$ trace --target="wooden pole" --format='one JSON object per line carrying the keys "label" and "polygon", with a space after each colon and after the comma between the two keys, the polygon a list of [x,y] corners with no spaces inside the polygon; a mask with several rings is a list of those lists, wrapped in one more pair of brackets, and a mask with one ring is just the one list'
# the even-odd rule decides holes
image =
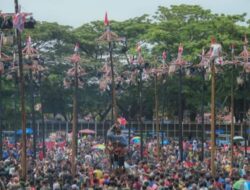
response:
{"label": "wooden pole", "polygon": [[[231,74],[231,140],[230,138],[231,142],[231,153],[230,158],[231,156],[231,169],[233,169],[233,165],[234,155],[233,156],[234,148],[234,139],[233,141],[234,135],[234,131],[235,133],[234,128],[234,70],[235,66],[234,68],[234,62],[233,64]],[[234,57],[232,53],[232,62],[234,58]]]}
{"label": "wooden pole", "polygon": [[113,62],[112,51],[112,44],[113,43],[109,42],[109,47],[110,59],[111,69],[112,85],[111,83],[112,87],[112,120],[114,124],[117,120],[117,111],[116,100],[115,83],[114,68]]}
{"label": "wooden pole", "polygon": [[205,99],[204,101],[205,85],[205,70],[203,67],[201,72],[202,74],[202,94],[201,103],[202,101],[201,105],[201,109],[202,125],[202,138],[201,136],[202,142],[202,152],[201,159],[203,162],[204,158],[204,148],[205,136],[204,138],[205,134],[205,130],[204,115],[204,107]]}
{"label": "wooden pole", "polygon": [[179,85],[178,102],[179,106],[178,111],[179,127],[178,125],[179,129],[179,149],[180,157],[180,161],[183,161],[183,133],[182,126],[183,118],[182,101],[182,68],[180,65],[179,70]]}
{"label": "wooden pole", "polygon": [[244,137],[244,147],[245,157],[247,157],[247,144],[248,140],[247,127],[246,118],[247,120],[246,115],[246,98],[247,84],[246,86],[247,82],[246,73],[244,69],[243,76],[244,80],[243,93],[243,118],[244,134],[245,134]]}
{"label": "wooden pole", "polygon": [[159,113],[158,97],[157,81],[158,77],[157,79],[157,74],[155,74],[155,110],[156,124],[157,140],[157,159],[160,160],[160,138],[159,134],[160,136],[159,132],[160,134],[159,123],[159,118],[158,111]]}
{"label": "wooden pole", "polygon": [[30,79],[30,87],[31,109],[31,118],[32,122],[33,136],[33,158],[35,161],[36,157],[36,143],[37,133],[35,119],[35,108],[34,110],[35,103],[34,94],[33,79],[32,69],[29,69]]}
{"label": "wooden pole", "polygon": [[215,70],[214,59],[211,64],[212,79],[211,80],[211,172],[213,177],[215,177],[215,147],[216,149],[215,144]]}
{"label": "wooden pole", "polygon": [[40,70],[39,73],[39,82],[40,86],[39,91],[40,95],[41,107],[41,114],[42,130],[42,148],[43,156],[45,159],[46,155],[46,151],[45,136],[45,128],[44,113],[44,105],[43,101],[42,88],[43,84],[42,83],[42,74]]}
{"label": "wooden pole", "polygon": [[233,141],[234,135],[234,86],[233,81],[234,83],[233,78],[233,71],[232,69],[231,89],[231,157],[230,155],[231,159],[231,170],[233,167],[233,163],[234,155],[233,157],[234,147],[234,139]]}
{"label": "wooden pole", "polygon": [[3,113],[4,115],[3,111],[2,98],[3,98],[2,93],[2,72],[0,69],[0,160],[2,160],[3,152],[3,143],[2,139],[3,135],[3,127],[2,123]]}
{"label": "wooden pole", "polygon": [[77,101],[78,83],[78,64],[76,61],[75,66],[75,75],[74,88],[73,105],[73,118],[72,141],[72,149],[71,166],[72,167],[71,170],[72,176],[75,177],[76,173],[76,167],[77,149],[77,138],[78,134],[77,129],[78,120],[77,107]]}
{"label": "wooden pole", "polygon": [[[22,135],[22,142],[21,161],[21,174],[22,180],[26,181],[27,175],[26,154],[26,120],[25,101],[24,82],[23,72],[22,53],[21,38],[21,34],[19,30],[17,29],[16,28],[17,40],[18,49],[19,61],[19,72],[20,76],[19,81],[20,95],[21,113],[21,117]],[[18,4],[18,0],[15,0],[15,13],[18,13],[19,11]]]}
{"label": "wooden pole", "polygon": [[140,79],[139,84],[139,116],[140,132],[140,155],[142,161],[143,159],[143,128],[142,124],[143,126],[142,119],[142,75],[143,69],[144,68],[140,67],[139,75]]}

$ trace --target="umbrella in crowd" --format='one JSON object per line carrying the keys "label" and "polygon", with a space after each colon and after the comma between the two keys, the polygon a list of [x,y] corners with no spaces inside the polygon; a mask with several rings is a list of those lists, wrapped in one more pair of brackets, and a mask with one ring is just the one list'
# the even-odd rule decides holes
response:
{"label": "umbrella in crowd", "polygon": [[95,134],[95,131],[88,129],[82,129],[84,130],[80,130],[79,133],[80,134]]}
{"label": "umbrella in crowd", "polygon": [[127,120],[125,118],[121,117],[117,119],[120,125],[125,126],[127,124]]}
{"label": "umbrella in crowd", "polygon": [[[26,134],[31,135],[29,134],[33,134],[33,130],[30,128],[26,128]],[[23,131],[21,130],[23,129],[18,129],[20,130],[17,130],[16,134],[19,135],[21,135]]]}
{"label": "umbrella in crowd", "polygon": [[244,185],[242,184],[246,181],[242,178],[240,179],[233,184],[233,189],[238,190],[243,189],[241,187]]}
{"label": "umbrella in crowd", "polygon": [[164,139],[166,140],[163,140],[163,144],[165,145],[169,145],[170,143],[168,139]]}
{"label": "umbrella in crowd", "polygon": [[216,132],[216,134],[224,134],[226,132],[222,129],[218,129],[214,132]]}
{"label": "umbrella in crowd", "polygon": [[131,141],[132,144],[139,144],[140,142],[140,137],[138,136],[136,136],[132,138]]}
{"label": "umbrella in crowd", "polygon": [[105,145],[103,144],[95,144],[97,145],[93,145],[92,148],[92,149],[97,150],[104,150],[105,149]]}

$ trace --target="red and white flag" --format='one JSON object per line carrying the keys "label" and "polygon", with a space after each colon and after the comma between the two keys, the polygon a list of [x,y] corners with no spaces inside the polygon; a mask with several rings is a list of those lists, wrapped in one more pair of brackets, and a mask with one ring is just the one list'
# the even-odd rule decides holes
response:
{"label": "red and white flag", "polygon": [[183,52],[183,46],[180,42],[178,49],[178,57],[181,57]]}
{"label": "red and white flag", "polygon": [[105,14],[104,23],[105,26],[109,26],[109,23],[107,11]]}
{"label": "red and white flag", "polygon": [[163,51],[162,55],[162,59],[165,61],[167,58],[167,52],[165,51]]}
{"label": "red and white flag", "polygon": [[20,31],[21,33],[24,29],[24,24],[26,19],[24,14],[20,13],[18,13],[14,15],[13,18],[13,28],[14,28]]}

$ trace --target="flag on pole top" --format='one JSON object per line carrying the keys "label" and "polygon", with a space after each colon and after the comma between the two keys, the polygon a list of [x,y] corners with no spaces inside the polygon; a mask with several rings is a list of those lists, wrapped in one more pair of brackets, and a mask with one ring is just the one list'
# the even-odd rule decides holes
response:
{"label": "flag on pole top", "polygon": [[25,14],[19,13],[15,14],[14,13],[13,20],[13,28],[14,28],[21,32],[24,30],[24,25],[26,18],[25,19]]}
{"label": "flag on pole top", "polygon": [[167,58],[167,52],[165,51],[163,51],[162,55],[162,59],[165,61]]}
{"label": "flag on pole top", "polygon": [[105,26],[109,26],[109,23],[107,11],[105,14],[104,23]]}
{"label": "flag on pole top", "polygon": [[180,43],[178,49],[178,54],[181,55],[182,55],[183,51],[183,47],[182,43]]}

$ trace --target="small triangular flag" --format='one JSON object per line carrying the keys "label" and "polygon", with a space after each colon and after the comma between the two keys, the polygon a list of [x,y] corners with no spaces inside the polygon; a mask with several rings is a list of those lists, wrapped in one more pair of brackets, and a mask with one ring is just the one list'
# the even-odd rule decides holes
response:
{"label": "small triangular flag", "polygon": [[165,60],[167,59],[167,52],[165,51],[163,51],[162,55],[162,59]]}
{"label": "small triangular flag", "polygon": [[109,23],[107,11],[105,14],[104,23],[105,26],[109,26]]}

